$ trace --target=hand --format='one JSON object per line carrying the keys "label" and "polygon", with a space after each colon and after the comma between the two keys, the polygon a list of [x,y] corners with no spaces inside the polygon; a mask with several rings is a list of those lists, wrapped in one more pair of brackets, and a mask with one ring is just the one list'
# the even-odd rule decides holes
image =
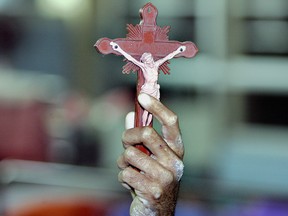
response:
{"label": "hand", "polygon": [[[139,127],[126,130],[123,134],[122,140],[125,150],[118,160],[118,165],[121,170],[118,177],[120,182],[131,191],[134,196],[130,208],[130,215],[134,216],[149,215],[160,215],[167,216],[174,215],[180,181],[183,174],[184,165],[182,161],[184,153],[184,149],[179,128],[177,116],[160,102],[156,99],[146,94],[140,94],[138,98],[141,105],[155,116],[162,125],[162,136],[157,133],[152,127]],[[133,146],[141,143],[151,151],[152,155],[148,156]]]}
{"label": "hand", "polygon": [[119,49],[119,45],[116,43],[112,41],[111,40],[110,44],[113,49],[117,51]]}

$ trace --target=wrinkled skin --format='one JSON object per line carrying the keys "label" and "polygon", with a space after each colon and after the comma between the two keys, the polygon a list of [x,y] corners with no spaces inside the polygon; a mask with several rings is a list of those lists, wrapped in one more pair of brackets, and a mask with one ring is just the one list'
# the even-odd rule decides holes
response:
{"label": "wrinkled skin", "polygon": [[[143,108],[152,113],[162,125],[162,135],[160,135],[151,127],[128,128],[123,134],[122,140],[125,151],[119,158],[117,162],[118,166],[121,170],[118,177],[123,186],[131,190],[133,196],[133,200],[130,207],[130,215],[135,216],[147,215],[151,216],[154,215],[169,216],[174,214],[178,193],[180,181],[182,176],[184,167],[183,162],[184,149],[181,137],[177,116],[159,101],[149,95],[141,93],[138,98],[139,102]],[[148,156],[136,148],[134,145],[142,143],[151,151],[152,155]]]}

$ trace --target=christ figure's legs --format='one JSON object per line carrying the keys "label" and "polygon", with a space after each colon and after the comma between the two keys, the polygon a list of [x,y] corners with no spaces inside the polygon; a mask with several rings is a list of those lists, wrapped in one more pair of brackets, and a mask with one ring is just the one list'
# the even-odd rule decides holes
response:
{"label": "christ figure's legs", "polygon": [[143,112],[142,119],[142,126],[149,126],[149,125],[152,121],[153,116],[148,111],[144,110]]}
{"label": "christ figure's legs", "polygon": [[[158,100],[160,99],[160,85],[158,84],[157,83],[155,88],[155,85],[149,86],[151,85],[146,85],[144,84],[141,89],[140,93],[144,93],[148,94],[152,96]],[[149,126],[152,121],[153,117],[153,115],[147,111],[145,110],[143,111],[142,120],[142,126]]]}

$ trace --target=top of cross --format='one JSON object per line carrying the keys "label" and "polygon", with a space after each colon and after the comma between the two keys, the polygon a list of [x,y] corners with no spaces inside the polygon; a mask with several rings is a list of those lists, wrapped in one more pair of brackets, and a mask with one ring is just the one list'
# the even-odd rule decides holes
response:
{"label": "top of cross", "polygon": [[[186,51],[176,56],[177,57],[182,57],[191,58],[195,56],[198,50],[195,44],[189,41],[185,42],[181,42],[169,40],[168,34],[171,27],[167,26],[161,27],[157,26],[156,20],[158,13],[157,8],[151,3],[147,3],[144,7],[140,9],[140,16],[141,20],[139,24],[137,25],[128,24],[127,27],[128,32],[126,38],[119,38],[114,40],[107,38],[101,38],[96,42],[95,47],[97,51],[103,54],[111,54],[120,55],[117,51],[113,50],[110,45],[111,42],[117,42],[121,47],[124,50],[136,59],[139,60],[141,56],[144,52],[148,52],[152,54],[155,60],[165,57],[169,53],[177,49],[180,45],[186,46]],[[123,73],[128,73],[131,71],[137,72],[140,69],[135,65],[129,62],[123,67]],[[168,63],[170,62],[165,62],[159,69],[163,71],[164,74],[169,74],[169,70]]]}

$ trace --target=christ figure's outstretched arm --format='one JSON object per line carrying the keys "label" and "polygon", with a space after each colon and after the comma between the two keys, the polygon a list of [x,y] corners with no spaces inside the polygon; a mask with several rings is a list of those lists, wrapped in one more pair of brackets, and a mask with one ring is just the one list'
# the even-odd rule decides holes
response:
{"label": "christ figure's outstretched arm", "polygon": [[165,57],[161,59],[160,59],[155,62],[158,67],[164,63],[165,62],[173,58],[178,54],[180,54],[180,53],[185,51],[186,50],[186,46],[180,46],[178,49],[169,54]]}
{"label": "christ figure's outstretched arm", "polygon": [[145,65],[141,62],[137,60],[126,52],[116,43],[112,41],[111,43],[110,41],[110,44],[115,51],[117,51],[122,54],[125,58],[141,68],[141,70],[144,66]]}

